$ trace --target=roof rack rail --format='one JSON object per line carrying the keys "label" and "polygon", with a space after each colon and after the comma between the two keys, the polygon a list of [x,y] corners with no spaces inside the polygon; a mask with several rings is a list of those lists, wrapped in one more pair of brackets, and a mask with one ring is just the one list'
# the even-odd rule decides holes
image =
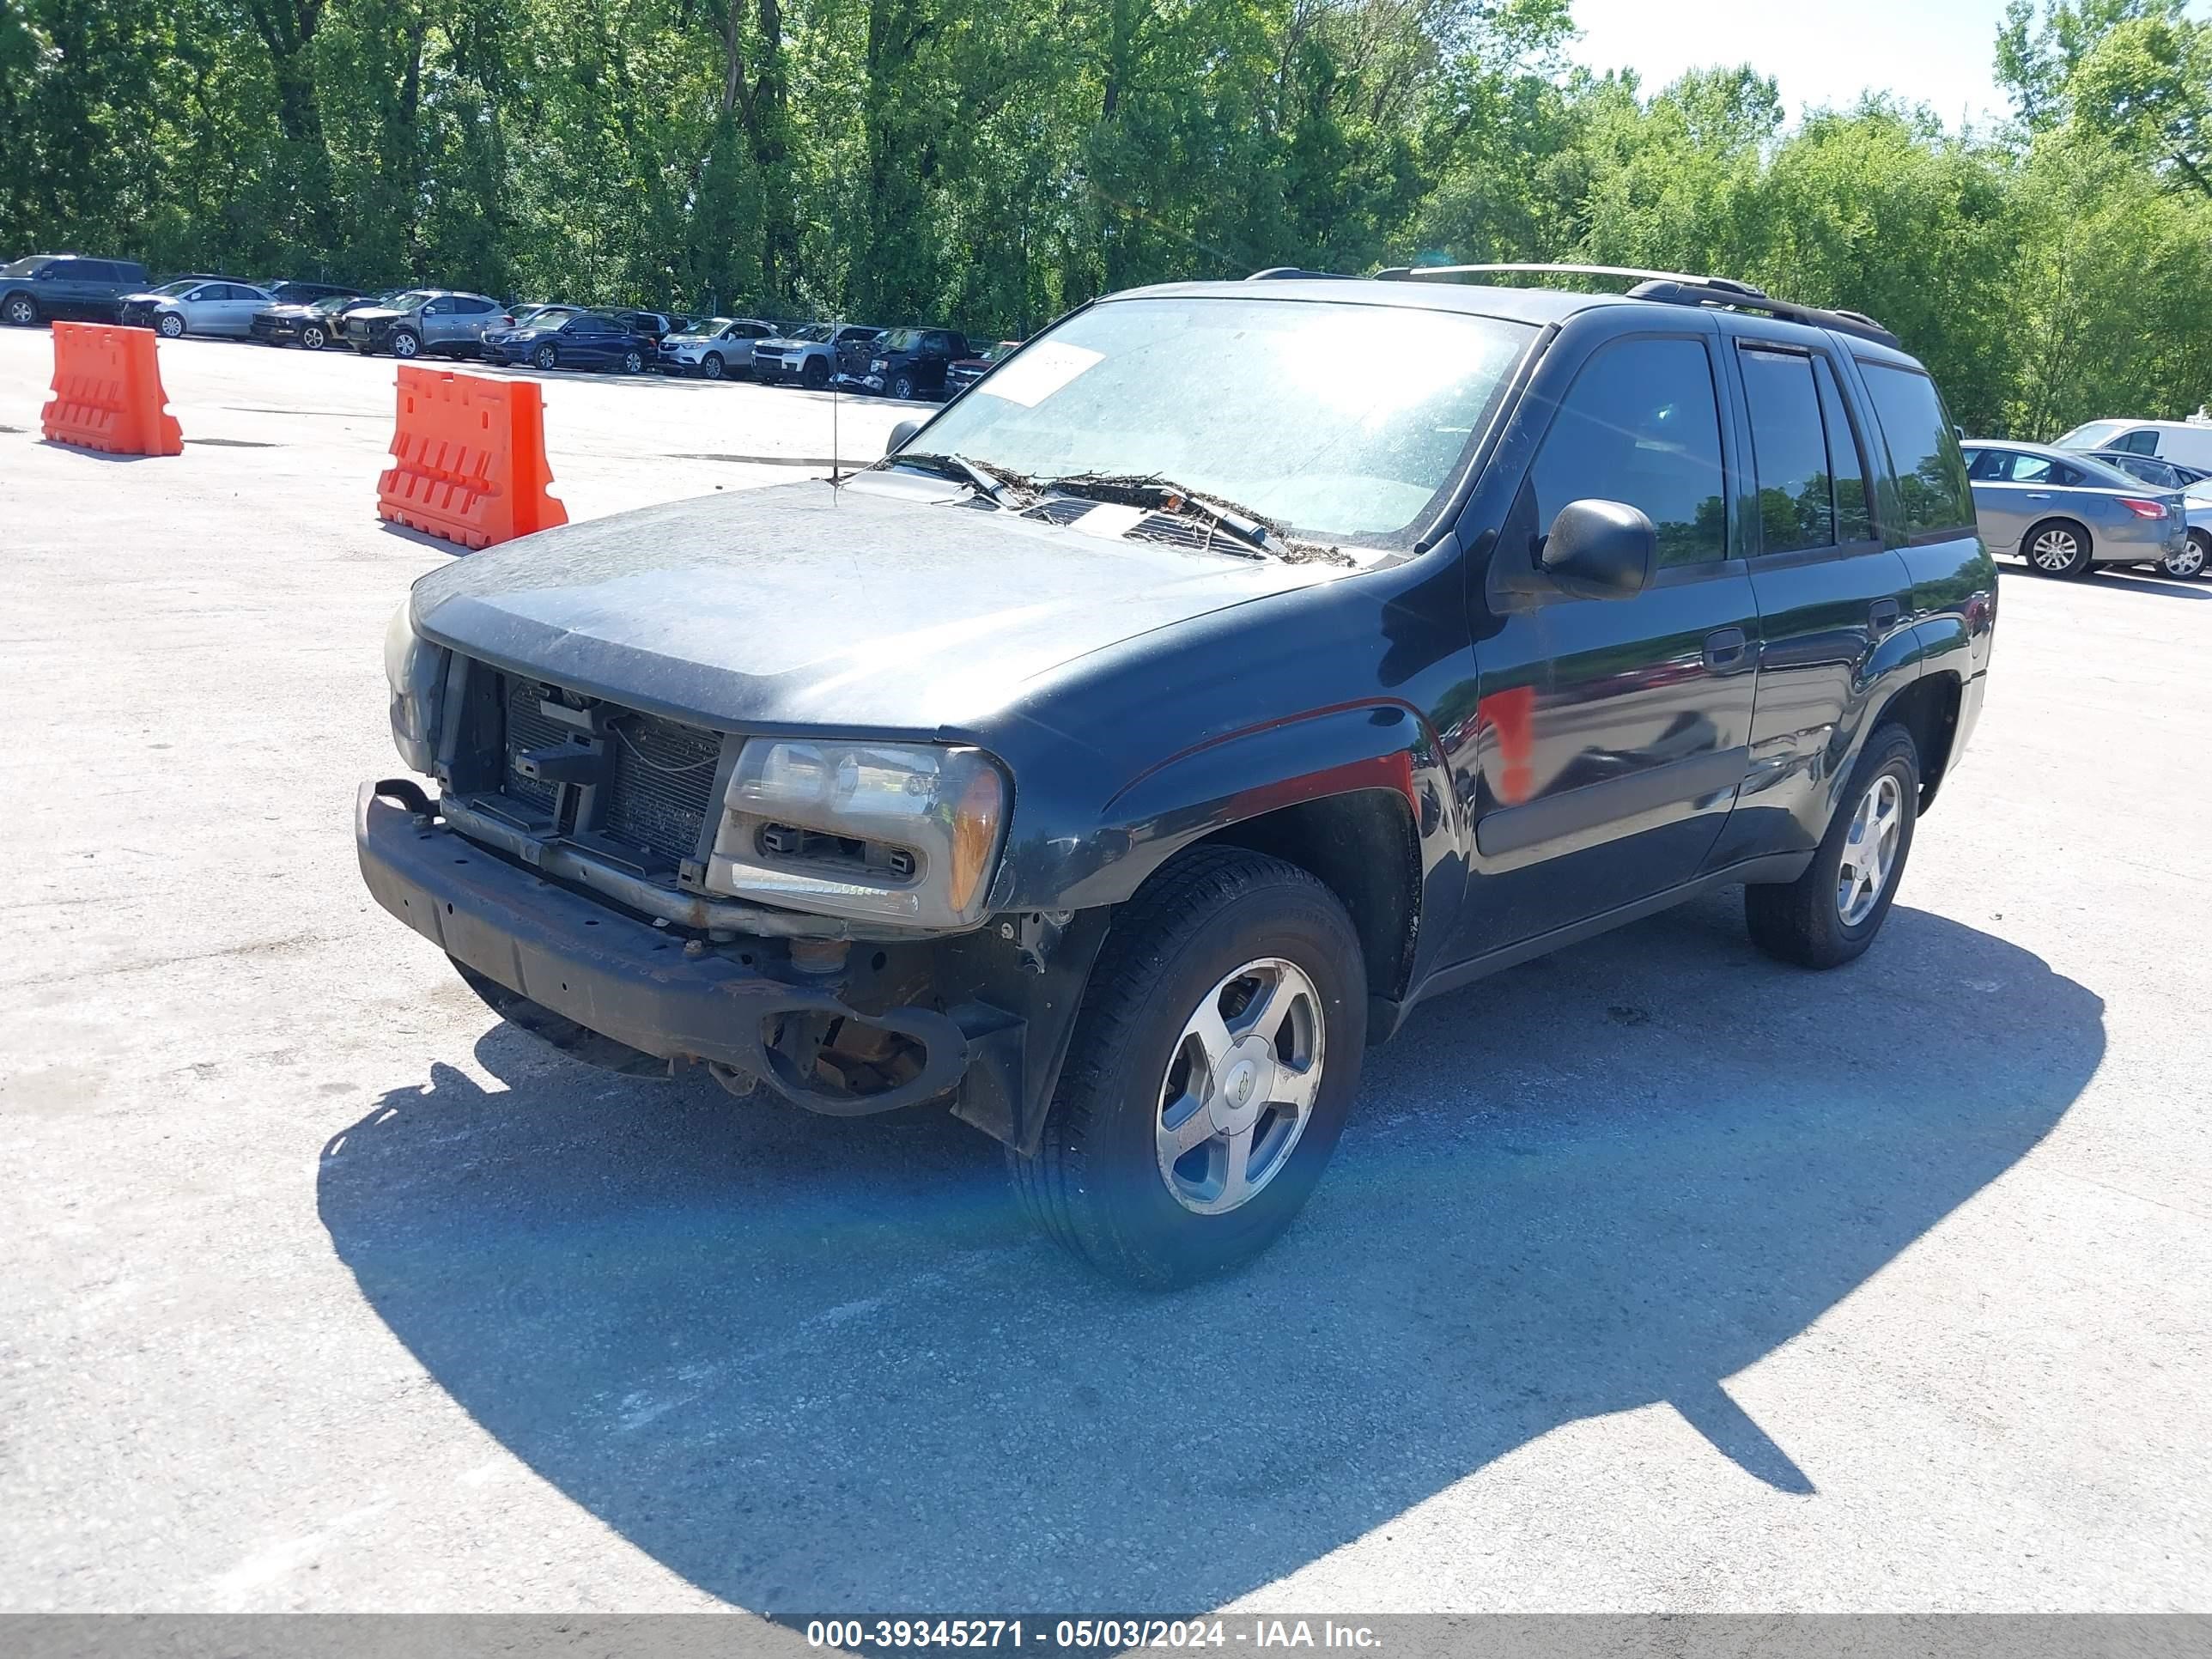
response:
{"label": "roof rack rail", "polygon": [[1580,264],[1506,263],[1442,266],[1387,268],[1376,273],[1378,280],[1412,281],[1494,274],[1590,275],[1638,279],[1626,297],[1663,302],[1757,311],[1783,320],[1840,331],[1900,348],[1897,336],[1874,319],[1856,311],[1820,308],[1774,298],[1756,286],[1730,278],[1629,267]]}
{"label": "roof rack rail", "polygon": [[1255,272],[1243,280],[1249,281],[1311,279],[1346,279],[1344,273],[1305,269],[1293,266],[1269,267]]}

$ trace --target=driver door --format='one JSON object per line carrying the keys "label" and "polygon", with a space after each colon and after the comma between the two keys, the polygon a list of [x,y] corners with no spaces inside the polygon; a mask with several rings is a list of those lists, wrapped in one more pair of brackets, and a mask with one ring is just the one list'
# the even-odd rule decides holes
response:
{"label": "driver door", "polygon": [[[1717,372],[1717,331],[1711,320],[1686,312],[1679,325],[1655,330],[1631,319],[1548,384],[1532,386],[1523,415],[1548,420],[1475,594],[1478,673],[1472,792],[1476,846],[1458,954],[1468,957],[1590,920],[1692,879],[1716,842],[1747,773],[1759,623],[1747,562],[1730,527],[1736,469],[1723,439],[1728,381]],[[1561,507],[1583,498],[1623,502],[1644,511],[1658,532],[1657,570],[1644,592],[1626,599],[1579,598],[1563,592],[1537,565],[1544,538]]]}

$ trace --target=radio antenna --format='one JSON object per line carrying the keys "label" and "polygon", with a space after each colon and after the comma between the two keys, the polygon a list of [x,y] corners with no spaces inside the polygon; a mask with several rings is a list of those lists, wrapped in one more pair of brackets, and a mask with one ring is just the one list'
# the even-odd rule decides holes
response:
{"label": "radio antenna", "polygon": [[842,332],[842,318],[834,315],[829,344],[830,383],[832,394],[832,468],[833,501],[842,477],[839,416],[840,410],[840,387],[839,343]]}

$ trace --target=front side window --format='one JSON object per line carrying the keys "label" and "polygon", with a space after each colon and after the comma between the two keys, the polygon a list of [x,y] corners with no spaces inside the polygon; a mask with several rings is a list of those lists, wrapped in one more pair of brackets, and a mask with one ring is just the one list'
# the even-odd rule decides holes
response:
{"label": "front side window", "polygon": [[1958,439],[1931,378],[1921,371],[1862,359],[1861,367],[1896,479],[1909,536],[1971,532],[1977,521]]}
{"label": "front side window", "polygon": [[2148,456],[2157,454],[2159,447],[2159,434],[2154,428],[2142,428],[2124,434],[2112,447],[2133,453]]}
{"label": "front side window", "polygon": [[1739,350],[1749,415],[1764,552],[1772,554],[1834,545],[1836,515],[1826,431],[1810,356],[1748,348]]}
{"label": "front side window", "polygon": [[1239,507],[1307,538],[1387,547],[1409,537],[1441,504],[1536,331],[1528,325],[1448,310],[1327,301],[1192,296],[1103,302],[1067,319],[932,423],[915,447],[1046,481],[1088,474],[1163,479]]}
{"label": "front side window", "polygon": [[1560,509],[1577,499],[1620,501],[1642,510],[1656,526],[1662,566],[1717,561],[1725,556],[1727,514],[1717,402],[1706,346],[1691,338],[1638,338],[1607,344],[1584,366],[1559,408],[1530,471],[1536,533],[1546,534]]}

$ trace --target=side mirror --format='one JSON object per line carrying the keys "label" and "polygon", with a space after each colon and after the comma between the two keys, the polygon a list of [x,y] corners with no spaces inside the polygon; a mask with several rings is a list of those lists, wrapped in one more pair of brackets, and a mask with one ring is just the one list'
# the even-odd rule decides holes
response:
{"label": "side mirror", "polygon": [[1542,545],[1539,563],[1565,592],[1582,598],[1627,599],[1640,593],[1650,582],[1657,561],[1657,533],[1651,521],[1641,510],[1618,501],[1587,498],[1569,502],[1557,515]]}
{"label": "side mirror", "polygon": [[905,447],[919,432],[924,423],[918,419],[908,418],[898,422],[890,431],[886,446],[885,455],[894,454]]}

